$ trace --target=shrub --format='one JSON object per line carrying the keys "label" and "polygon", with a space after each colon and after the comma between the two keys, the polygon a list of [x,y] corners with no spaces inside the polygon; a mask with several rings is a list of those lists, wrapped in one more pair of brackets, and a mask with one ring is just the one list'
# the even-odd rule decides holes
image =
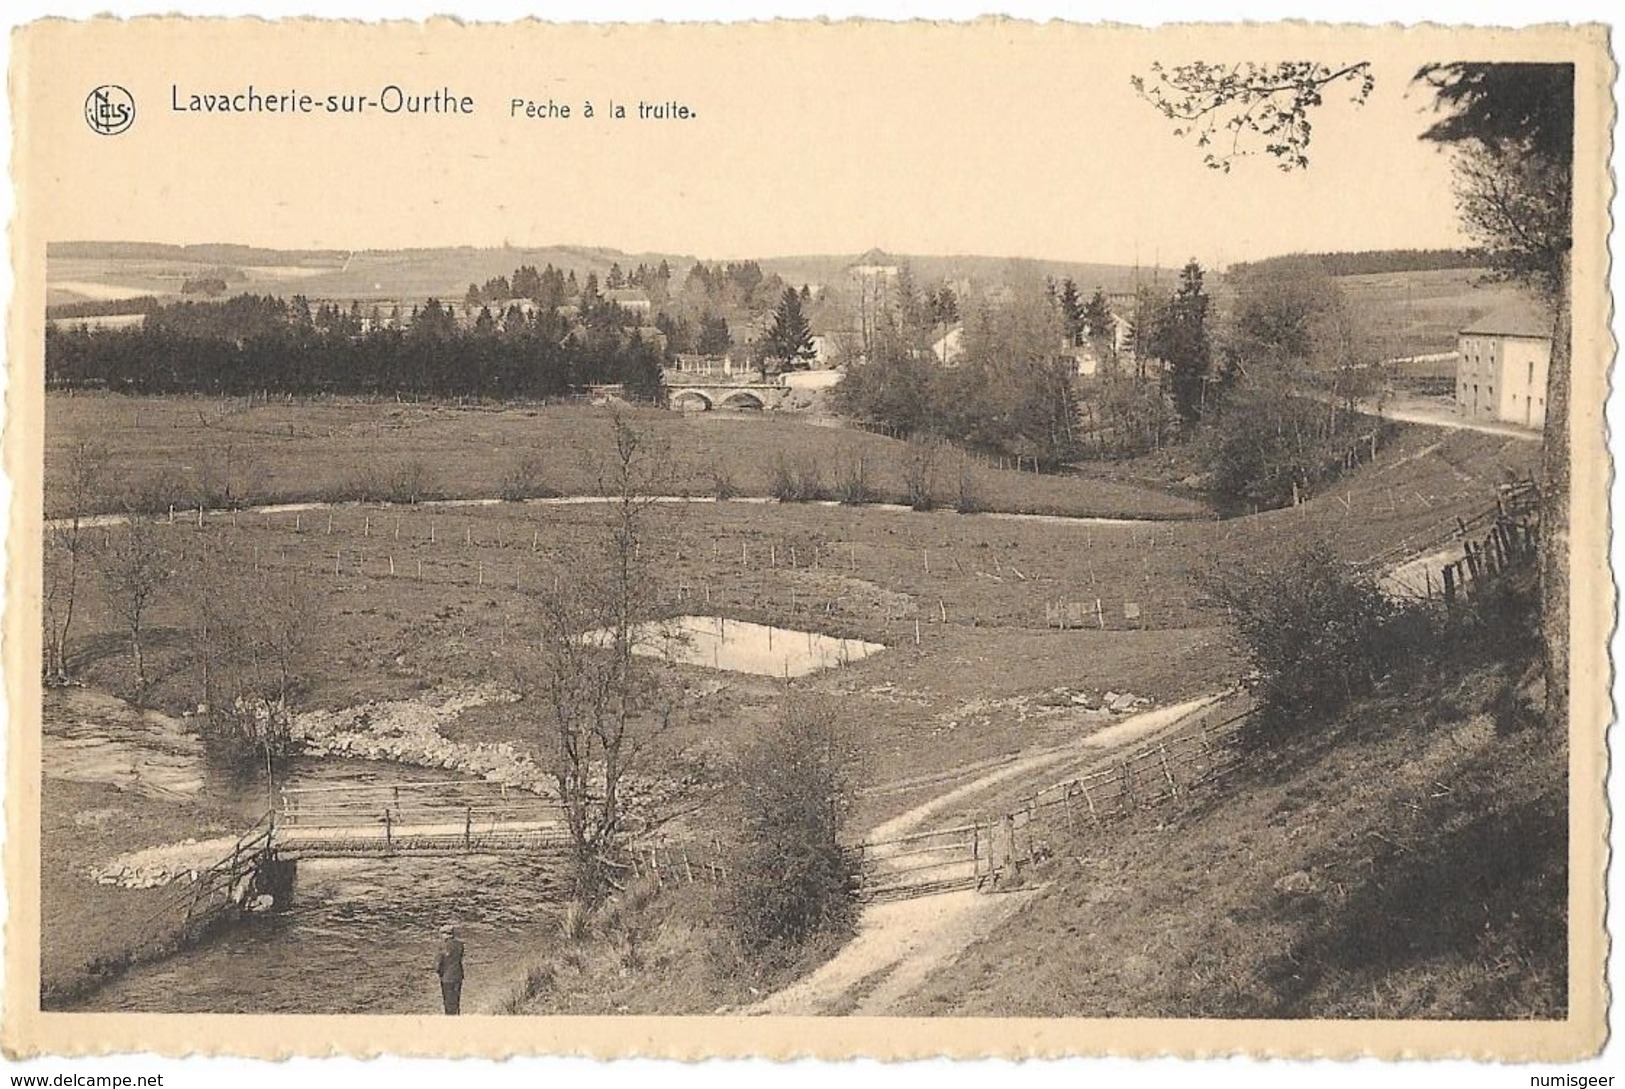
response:
{"label": "shrub", "polygon": [[958,513],[964,514],[977,513],[987,508],[978,482],[976,469],[970,458],[962,452],[959,457],[958,483],[955,508]]}
{"label": "shrub", "polygon": [[1213,597],[1229,611],[1258,676],[1261,699],[1277,723],[1286,724],[1295,716],[1333,712],[1353,697],[1366,691],[1395,664],[1415,655],[1417,638],[1427,638],[1428,626],[1403,605],[1385,596],[1372,578],[1338,558],[1327,544],[1317,543],[1302,548],[1266,568],[1233,565],[1209,575],[1206,581]]}
{"label": "shrub", "polygon": [[935,479],[938,444],[930,441],[914,440],[909,443],[904,453],[902,470],[906,501],[915,511],[928,511],[935,507]]}
{"label": "shrub", "polygon": [[739,494],[737,486],[731,470],[721,460],[712,464],[709,473],[712,483],[713,496],[719,501],[726,501],[734,498]]}
{"label": "shrub", "polygon": [[776,455],[770,472],[769,491],[772,496],[782,502],[810,502],[825,498],[820,467],[816,459],[810,455],[803,457],[793,464],[781,454]]}
{"label": "shrub", "polygon": [[413,504],[434,496],[431,473],[422,461],[410,459],[393,468],[386,476],[385,493],[383,498],[392,503]]}
{"label": "shrub", "polygon": [[436,496],[432,483],[432,474],[421,460],[411,459],[397,465],[357,470],[348,475],[333,499],[363,502],[384,502],[411,505]]}
{"label": "shrub", "polygon": [[841,464],[837,486],[837,497],[841,503],[848,505],[861,505],[871,503],[875,500],[875,491],[869,480],[867,460],[864,454],[860,451],[852,454]]}
{"label": "shrub", "polygon": [[847,773],[849,762],[831,715],[798,705],[787,708],[778,725],[752,746],[741,761],[741,843],[725,889],[726,910],[738,948],[758,964],[792,956],[817,935],[849,935],[857,917],[854,859],[838,842],[851,799]]}
{"label": "shrub", "polygon": [[517,502],[527,499],[552,497],[558,495],[557,491],[542,483],[543,459],[539,453],[531,451],[523,454],[507,468],[499,482],[499,495],[504,501]]}
{"label": "shrub", "polygon": [[1278,508],[1307,500],[1317,489],[1336,479],[1374,450],[1377,422],[1340,407],[1276,386],[1241,387],[1227,395],[1221,408],[1207,417],[1206,439],[1212,471],[1212,491],[1221,504],[1236,510]]}

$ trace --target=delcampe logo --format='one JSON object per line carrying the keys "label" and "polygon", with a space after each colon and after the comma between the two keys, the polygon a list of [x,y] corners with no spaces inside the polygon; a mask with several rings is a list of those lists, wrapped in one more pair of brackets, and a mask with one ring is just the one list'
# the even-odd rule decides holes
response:
{"label": "delcampe logo", "polygon": [[117,135],[129,129],[135,118],[135,104],[131,93],[119,85],[109,84],[96,87],[87,97],[84,107],[85,118],[92,130],[102,135]]}

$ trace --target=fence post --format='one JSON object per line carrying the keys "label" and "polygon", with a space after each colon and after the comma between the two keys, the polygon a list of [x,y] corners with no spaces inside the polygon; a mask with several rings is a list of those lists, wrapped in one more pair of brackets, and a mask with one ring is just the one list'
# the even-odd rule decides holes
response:
{"label": "fence post", "polygon": [[1100,826],[1101,820],[1094,804],[1087,784],[1080,783],[1092,821],[1096,826]]}
{"label": "fence post", "polygon": [[385,830],[385,838],[386,852],[392,851],[392,823],[390,810],[386,807],[383,812],[383,819]]}
{"label": "fence post", "polygon": [[972,823],[972,851],[973,873],[977,888],[981,888],[982,882],[980,842],[980,821]]}
{"label": "fence post", "polygon": [[471,843],[472,808],[470,804],[465,807],[465,821],[464,842],[465,850],[470,849]]}

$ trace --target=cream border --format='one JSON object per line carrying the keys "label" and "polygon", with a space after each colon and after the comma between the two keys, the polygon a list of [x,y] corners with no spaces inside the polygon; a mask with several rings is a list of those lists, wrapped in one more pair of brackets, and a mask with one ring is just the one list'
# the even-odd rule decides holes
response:
{"label": "cream border", "polygon": [[[689,1058],[714,1055],[923,1056],[1047,1056],[1091,1053],[1213,1055],[1240,1053],[1303,1056],[1460,1056],[1557,1059],[1592,1054],[1604,1039],[1603,912],[1605,728],[1610,720],[1604,651],[1613,616],[1612,596],[1583,590],[1607,584],[1607,490],[1610,474],[1601,425],[1613,342],[1608,332],[1606,163],[1614,108],[1607,92],[1614,73],[1602,27],[1498,32],[1450,29],[1455,54],[1471,39],[1475,57],[1571,58],[1577,61],[1576,222],[1572,447],[1573,491],[1573,689],[1570,1018],[1553,1024],[1477,1023],[949,1020],[756,1018],[492,1019],[253,1017],[60,1014],[36,1013],[38,901],[27,893],[38,885],[38,737],[39,680],[35,668],[7,669],[5,679],[10,707],[7,873],[12,895],[7,947],[5,1048],[13,1054],[83,1054],[135,1049],[165,1054],[220,1053],[272,1056],[327,1053],[656,1055]],[[43,310],[43,239],[38,232],[39,202],[50,200],[50,182],[34,173],[29,146],[48,137],[30,111],[29,71],[50,62],[41,23],[16,33],[12,86],[19,208],[11,245],[17,295],[9,318],[10,417],[4,440],[5,464],[13,480],[8,608],[4,621],[6,659],[14,663],[39,661],[40,467],[42,455],[39,344]],[[1148,33],[1227,39],[1271,32],[1270,27],[1206,27]],[[1340,28],[1369,49],[1402,29]],[[141,32],[162,28],[162,20],[141,19],[130,25]],[[245,36],[261,28],[244,22]],[[448,29],[431,22],[428,34]]]}

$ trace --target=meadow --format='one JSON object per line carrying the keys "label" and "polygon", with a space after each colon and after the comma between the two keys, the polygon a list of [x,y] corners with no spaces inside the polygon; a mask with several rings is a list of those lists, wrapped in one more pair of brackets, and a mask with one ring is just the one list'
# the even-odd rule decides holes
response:
{"label": "meadow", "polygon": [[[46,397],[45,503],[48,518],[70,514],[60,475],[72,446],[89,440],[104,445],[115,472],[93,507],[118,510],[120,486],[167,486],[177,507],[191,505],[201,476],[231,479],[233,494],[251,503],[352,498],[407,466],[420,468],[425,497],[497,497],[517,471],[524,469],[534,495],[597,495],[610,440],[610,410],[578,404],[491,405],[379,402],[345,399],[302,401],[52,393]],[[668,451],[662,488],[675,494],[767,496],[776,464],[815,472],[832,496],[842,475],[862,459],[875,499],[904,500],[907,445],[884,437],[769,414],[679,413],[621,405],[615,410],[653,445]],[[1176,519],[1206,516],[1202,503],[1147,488],[1078,476],[1052,476],[996,468],[973,460],[962,463],[979,501],[989,509],[1080,516]],[[950,507],[958,499],[961,459],[946,451],[937,458],[934,494]]]}
{"label": "meadow", "polygon": [[[1219,612],[1207,602],[1202,579],[1219,565],[1261,564],[1305,539],[1326,539],[1350,560],[1364,561],[1408,540],[1419,547],[1449,536],[1454,517],[1490,503],[1495,484],[1531,470],[1539,447],[1493,436],[1405,428],[1370,466],[1302,507],[1217,522],[1192,501],[1121,483],[986,470],[999,506],[1164,519],[1181,512],[1201,517],[1128,524],[810,503],[708,500],[652,507],[641,553],[658,587],[652,608],[663,616],[706,614],[885,644],[873,658],[791,682],[795,688],[840,699],[872,786],[929,774],[1059,739],[1080,728],[1072,695],[1094,700],[1112,690],[1169,702],[1228,684],[1242,669]],[[214,536],[239,570],[284,570],[304,583],[319,615],[302,704],[333,709],[477,682],[512,683],[548,596],[605,547],[603,507],[542,501],[461,505],[342,504],[330,509],[159,515],[159,541],[176,554],[197,535]],[[269,495],[317,494],[342,482],[346,456],[378,463],[421,457],[441,479],[478,495],[493,488],[514,449],[557,450],[548,479],[559,491],[593,492],[610,417],[588,406],[498,409],[352,404],[260,407],[211,419],[207,433],[230,436],[238,457],[262,463]],[[703,464],[726,457],[750,485],[766,482],[762,462],[784,449],[836,459],[861,449],[879,465],[900,464],[904,444],[876,436],[778,419],[701,420],[644,409],[629,416],[635,427],[667,444],[676,476],[700,489]],[[55,398],[46,473],[78,437],[102,435],[128,474],[186,462],[187,417],[217,402]],[[733,751],[774,714],[784,681],[687,667],[699,697],[682,743]],[[77,635],[76,672],[91,685],[122,694],[134,689],[127,645],[96,577],[88,577]],[[177,711],[195,702],[182,595],[163,592],[149,619],[151,703]],[[462,740],[540,741],[521,704],[470,710],[449,729]],[[1067,628],[1051,626],[1056,605],[1070,605]]]}

